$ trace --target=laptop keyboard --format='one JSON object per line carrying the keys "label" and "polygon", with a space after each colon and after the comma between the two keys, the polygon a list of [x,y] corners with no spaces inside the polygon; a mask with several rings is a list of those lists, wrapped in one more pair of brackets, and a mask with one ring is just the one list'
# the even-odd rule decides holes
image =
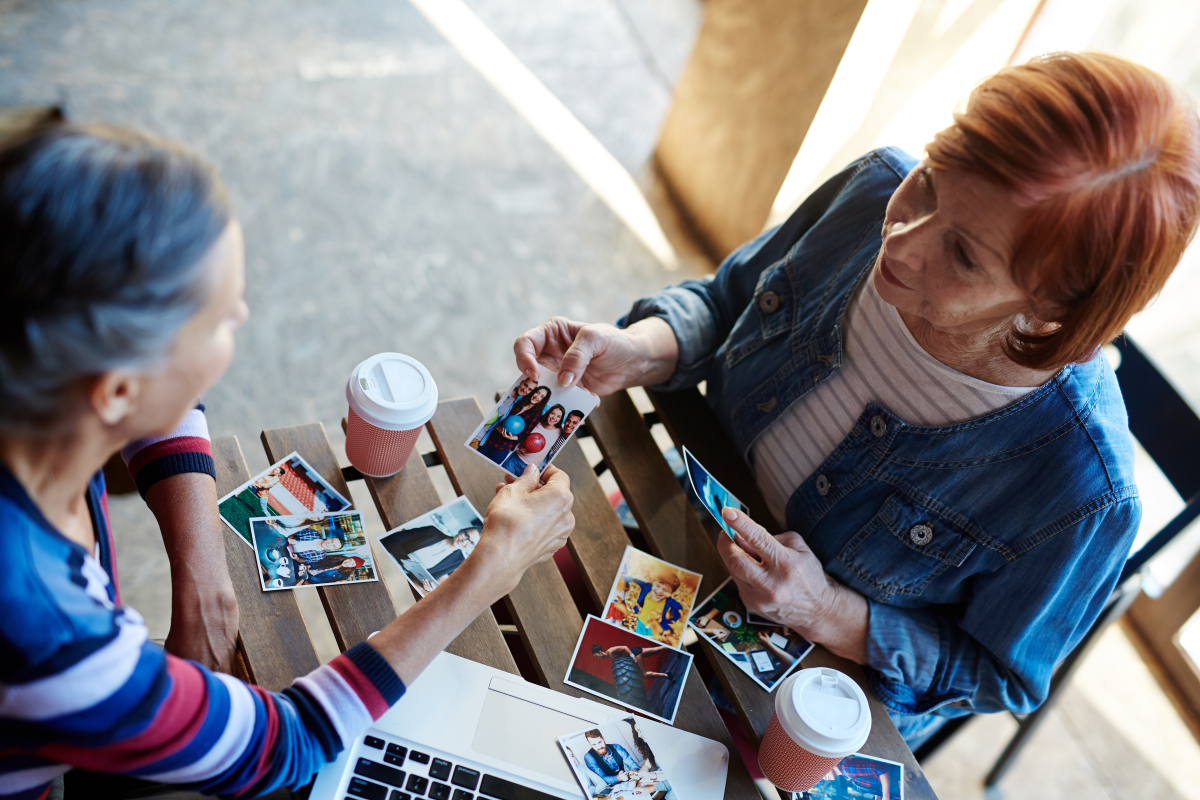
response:
{"label": "laptop keyboard", "polygon": [[476,765],[460,760],[452,761],[368,734],[364,739],[354,765],[345,800],[559,800],[553,795],[485,772]]}

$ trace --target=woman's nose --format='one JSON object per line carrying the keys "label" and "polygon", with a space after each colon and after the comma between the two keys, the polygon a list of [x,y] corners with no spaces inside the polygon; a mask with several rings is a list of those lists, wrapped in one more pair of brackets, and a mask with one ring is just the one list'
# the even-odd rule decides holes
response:
{"label": "woman's nose", "polygon": [[914,271],[922,269],[924,265],[929,225],[920,220],[915,222],[909,221],[897,221],[892,223],[887,233],[885,248],[885,253],[888,259],[901,264],[903,268]]}

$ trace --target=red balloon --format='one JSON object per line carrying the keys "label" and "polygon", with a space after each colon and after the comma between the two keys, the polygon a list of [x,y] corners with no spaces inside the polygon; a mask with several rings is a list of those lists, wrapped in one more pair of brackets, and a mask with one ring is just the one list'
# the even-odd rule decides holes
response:
{"label": "red balloon", "polygon": [[530,434],[525,438],[524,445],[524,449],[529,452],[534,453],[540,452],[545,446],[545,439],[543,435],[535,432]]}

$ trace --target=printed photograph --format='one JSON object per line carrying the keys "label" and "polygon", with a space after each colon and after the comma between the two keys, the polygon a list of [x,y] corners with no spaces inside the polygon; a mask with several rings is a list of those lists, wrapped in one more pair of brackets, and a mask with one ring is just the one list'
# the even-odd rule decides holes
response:
{"label": "printed photograph", "polygon": [[564,682],[570,685],[672,724],[692,660],[692,655],[630,632],[622,627],[610,624],[593,615],[588,615]]}
{"label": "printed photograph", "polygon": [[223,521],[248,544],[252,546],[250,520],[262,517],[296,515],[306,516],[342,511],[352,504],[323,479],[320,474],[294,452],[217,501]]}
{"label": "printed photograph", "polygon": [[260,566],[260,578],[264,591],[296,588],[300,586],[321,586],[379,580],[360,512],[347,511],[338,513],[309,516],[274,516],[249,520],[253,546]]}
{"label": "printed photograph", "polygon": [[559,744],[586,797],[618,800],[637,798],[652,798],[656,800],[679,800],[677,795],[655,756],[654,751],[638,726],[637,717],[631,716],[626,718],[573,734],[559,737]]}
{"label": "printed photograph", "polygon": [[736,538],[733,530],[722,517],[722,510],[727,507],[746,512],[748,508],[720,484],[684,446],[683,450],[686,469],[694,492],[731,539]]}
{"label": "printed photograph", "polygon": [[539,366],[541,373],[537,380],[523,376],[511,386],[466,443],[467,447],[518,478],[530,463],[544,472],[599,402],[598,397],[577,386],[563,388],[558,384],[555,371]]}
{"label": "printed photograph", "polygon": [[855,753],[845,758],[815,786],[807,792],[797,793],[798,800],[903,800],[903,766],[899,763]]}
{"label": "printed photograph", "polygon": [[401,569],[412,586],[422,597],[438,586],[439,582],[458,568],[472,552],[480,537],[483,525],[482,517],[465,497],[459,498],[392,530],[378,541]]}
{"label": "printed photograph", "polygon": [[792,671],[813,648],[813,644],[785,626],[770,624],[752,624],[735,582],[728,579],[693,611],[690,623],[697,633],[728,658],[766,690],[770,691]]}
{"label": "printed photograph", "polygon": [[604,620],[672,647],[679,647],[689,614],[696,600],[701,577],[699,573],[689,571],[629,546],[625,551],[604,610]]}

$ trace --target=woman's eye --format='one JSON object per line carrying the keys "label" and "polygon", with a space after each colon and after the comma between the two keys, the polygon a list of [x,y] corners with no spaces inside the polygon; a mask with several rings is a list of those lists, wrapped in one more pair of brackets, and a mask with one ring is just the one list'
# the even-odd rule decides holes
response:
{"label": "woman's eye", "polygon": [[955,242],[954,249],[955,258],[960,264],[968,269],[974,269],[976,266],[967,255],[961,243],[962,242]]}

